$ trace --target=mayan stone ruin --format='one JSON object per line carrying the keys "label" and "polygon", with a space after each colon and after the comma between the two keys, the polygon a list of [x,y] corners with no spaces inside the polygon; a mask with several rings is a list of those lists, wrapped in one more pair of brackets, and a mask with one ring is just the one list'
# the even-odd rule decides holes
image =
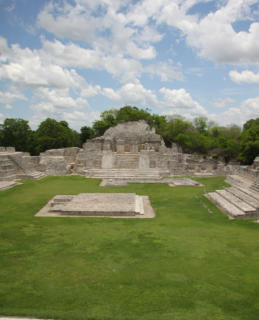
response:
{"label": "mayan stone ruin", "polygon": [[0,181],[6,181],[18,179],[37,179],[47,175],[52,175],[57,176],[62,175],[79,174],[88,177],[92,177],[108,179],[114,178],[119,179],[139,179],[142,181],[158,180],[166,176],[219,176],[233,174],[238,174],[254,179],[259,176],[258,163],[257,158],[252,166],[241,166],[237,164],[231,164],[225,165],[224,163],[211,158],[205,158],[199,155],[193,154],[185,154],[178,145],[173,144],[170,148],[166,147],[162,137],[155,132],[145,121],[134,121],[120,124],[107,130],[103,136],[86,141],[82,149],[76,147],[70,148],[48,150],[38,156],[30,156],[30,154],[22,152],[16,152],[11,146],[10,148],[0,147]]}

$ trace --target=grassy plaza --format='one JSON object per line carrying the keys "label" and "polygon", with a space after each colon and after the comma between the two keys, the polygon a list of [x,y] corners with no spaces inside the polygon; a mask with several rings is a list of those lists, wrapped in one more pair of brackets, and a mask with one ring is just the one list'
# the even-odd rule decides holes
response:
{"label": "grassy plaza", "polygon": [[[259,320],[259,224],[253,223],[251,219],[231,220],[203,196],[204,193],[225,187],[224,177],[195,179],[205,185],[201,187],[170,187],[165,184],[134,184],[124,187],[99,187],[100,179],[87,179],[77,176],[49,177],[36,181],[23,181],[23,184],[0,193],[0,315],[21,316],[31,316],[48,319],[99,320]],[[148,195],[156,214],[155,219],[68,218],[45,218],[33,216],[56,194],[77,194],[83,192],[133,192],[139,195]]]}

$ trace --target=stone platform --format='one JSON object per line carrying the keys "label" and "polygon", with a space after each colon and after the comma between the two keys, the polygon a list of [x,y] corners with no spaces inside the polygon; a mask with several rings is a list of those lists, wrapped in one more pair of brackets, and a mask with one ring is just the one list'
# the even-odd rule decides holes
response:
{"label": "stone platform", "polygon": [[15,181],[0,181],[0,191],[2,191],[13,187],[17,185],[22,184]]}
{"label": "stone platform", "polygon": [[147,196],[139,196],[133,193],[84,193],[77,195],[58,195],[48,202],[48,204],[37,213],[36,216],[40,217],[100,217],[123,218],[153,218],[155,214]]}
{"label": "stone platform", "polygon": [[126,186],[129,184],[139,184],[137,183],[146,184],[167,184],[171,187],[180,186],[201,186],[203,185],[196,181],[189,178],[171,178],[173,177],[166,178],[142,177],[134,176],[136,177],[126,178],[104,178],[100,184],[100,186]]}

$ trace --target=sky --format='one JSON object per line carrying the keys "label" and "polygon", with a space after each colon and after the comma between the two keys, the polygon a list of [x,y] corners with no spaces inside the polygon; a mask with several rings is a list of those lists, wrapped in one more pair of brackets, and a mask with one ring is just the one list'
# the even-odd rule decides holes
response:
{"label": "sky", "polygon": [[189,120],[199,116],[206,117],[220,125],[236,124],[242,126],[247,120],[259,117],[259,0],[79,0],[0,0],[0,124],[7,118],[21,118],[29,121],[31,128],[36,129],[41,121],[48,117],[67,121],[72,128],[79,130],[83,126],[88,126],[98,119],[103,111],[128,105],[146,109],[153,113],[163,115],[180,115]]}

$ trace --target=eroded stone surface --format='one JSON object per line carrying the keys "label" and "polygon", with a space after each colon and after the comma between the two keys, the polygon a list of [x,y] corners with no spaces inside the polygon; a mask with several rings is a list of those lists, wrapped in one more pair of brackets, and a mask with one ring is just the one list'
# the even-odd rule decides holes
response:
{"label": "eroded stone surface", "polygon": [[21,184],[15,181],[0,181],[0,191],[2,191],[13,187],[19,184]]}
{"label": "eroded stone surface", "polygon": [[145,177],[147,178],[135,176],[136,177],[132,176],[131,177],[119,178],[107,178],[103,179],[99,186],[125,186],[131,183],[137,183],[158,184],[167,184],[171,187],[180,186],[203,186],[203,185],[196,181],[189,178],[169,178],[149,177]]}
{"label": "eroded stone surface", "polygon": [[130,217],[153,218],[155,215],[147,196],[139,196],[133,193],[84,193],[77,195],[57,195],[42,209],[35,216],[62,217],[63,216],[78,217],[119,217],[117,218]]}

